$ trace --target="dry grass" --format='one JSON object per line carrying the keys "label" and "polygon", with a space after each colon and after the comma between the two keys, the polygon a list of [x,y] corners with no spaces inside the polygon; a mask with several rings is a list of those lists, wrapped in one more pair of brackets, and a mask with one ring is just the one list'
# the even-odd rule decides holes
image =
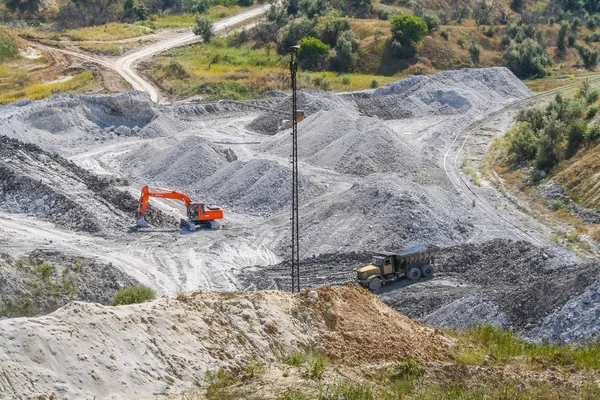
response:
{"label": "dry grass", "polygon": [[57,93],[66,92],[83,89],[94,81],[94,74],[90,71],[86,71],[76,75],[70,80],[65,82],[50,84],[37,83],[25,84],[21,87],[14,88],[7,90],[0,91],[0,103],[6,103],[15,101],[24,98],[35,100],[43,99]]}
{"label": "dry grass", "polygon": [[67,31],[63,34],[74,41],[88,41],[92,40],[107,41],[126,39],[145,35],[153,32],[153,29],[143,26],[131,24],[119,23],[110,23],[104,25],[82,28]]}
{"label": "dry grass", "polygon": [[139,44],[135,42],[131,43],[113,43],[91,44],[80,44],[79,48],[83,50],[91,53],[112,56],[119,56],[124,54],[125,52],[138,46]]}
{"label": "dry grass", "polygon": [[600,210],[600,144],[594,147],[578,153],[576,161],[568,166],[556,175],[556,179],[565,187],[570,197],[575,201],[586,207]]}

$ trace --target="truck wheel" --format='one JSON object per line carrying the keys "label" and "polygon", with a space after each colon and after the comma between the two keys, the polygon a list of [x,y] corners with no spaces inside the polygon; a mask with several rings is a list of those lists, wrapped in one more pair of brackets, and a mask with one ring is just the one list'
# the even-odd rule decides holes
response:
{"label": "truck wheel", "polygon": [[426,264],[420,267],[421,275],[424,278],[428,278],[432,276],[433,276],[433,266],[430,265],[430,264]]}
{"label": "truck wheel", "polygon": [[381,288],[383,283],[381,278],[375,277],[377,278],[373,278],[369,283],[369,288],[371,291],[375,291],[380,289]]}
{"label": "truck wheel", "polygon": [[421,271],[420,269],[416,267],[413,267],[409,269],[407,276],[409,279],[414,281],[420,279],[421,275]]}

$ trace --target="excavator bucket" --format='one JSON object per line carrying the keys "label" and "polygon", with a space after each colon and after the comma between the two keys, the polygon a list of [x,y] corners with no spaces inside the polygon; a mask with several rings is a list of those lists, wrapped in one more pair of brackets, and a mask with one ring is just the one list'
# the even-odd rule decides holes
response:
{"label": "excavator bucket", "polygon": [[140,216],[136,218],[136,223],[138,227],[143,228],[147,228],[152,226],[146,222],[143,214]]}

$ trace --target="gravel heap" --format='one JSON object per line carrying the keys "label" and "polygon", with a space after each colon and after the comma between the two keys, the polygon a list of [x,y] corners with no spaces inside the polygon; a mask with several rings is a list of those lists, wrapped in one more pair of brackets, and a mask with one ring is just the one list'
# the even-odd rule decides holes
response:
{"label": "gravel heap", "polygon": [[[99,233],[114,229],[124,231],[131,227],[137,208],[138,200],[117,186],[128,185],[123,179],[111,176],[97,176],[58,155],[47,153],[35,145],[0,136],[0,210],[12,213],[26,213],[47,220],[65,228],[93,233]],[[159,226],[176,223],[172,218],[152,208],[148,215],[148,221]]]}
{"label": "gravel heap", "polygon": [[[597,281],[589,286],[580,294],[572,298],[558,310],[544,318],[542,323],[526,335],[526,337],[539,341],[559,342],[565,344],[576,342],[583,342],[600,338],[600,282]],[[590,269],[590,274],[594,274],[593,269]]]}
{"label": "gravel heap", "polygon": [[175,190],[183,190],[194,185],[200,180],[207,178],[228,163],[226,150],[213,144],[204,138],[193,136],[189,136],[176,144],[152,143],[146,143],[133,150],[123,157],[122,164],[139,181],[146,182],[151,186],[162,186]]}
{"label": "gravel heap", "polygon": [[[50,313],[71,301],[77,300],[107,304],[118,290],[137,283],[134,279],[124,274],[118,269],[109,264],[102,264],[88,258],[67,256],[58,252],[45,250],[35,250],[25,259],[16,260],[8,255],[0,253],[0,281],[2,288],[0,295],[0,317],[15,317],[30,316]],[[52,268],[48,271],[43,271],[38,267],[43,264]]]}
{"label": "gravel heap", "polygon": [[32,142],[49,151],[62,152],[64,148],[92,144],[99,140],[105,140],[119,136],[156,136],[156,130],[145,130],[158,115],[154,105],[150,100],[148,95],[137,92],[127,92],[121,94],[105,96],[97,95],[88,96],[82,95],[61,95],[34,102],[26,100],[13,103],[0,109],[0,133],[26,142]]}
{"label": "gravel heap", "polygon": [[384,119],[399,119],[413,117],[423,117],[429,115],[443,115],[462,114],[470,111],[476,113],[485,111],[511,100],[519,99],[527,96],[532,92],[506,68],[502,67],[477,69],[464,69],[457,71],[446,71],[426,76],[413,76],[387,85],[374,91],[369,99],[356,99],[359,110],[367,115],[372,115]]}
{"label": "gravel heap", "polygon": [[[372,173],[397,171],[404,175],[416,172],[419,168],[420,160],[413,148],[378,119],[362,117],[353,110],[337,106],[328,111],[321,111],[311,116],[303,123],[302,128],[299,132],[299,158],[317,166],[334,170],[339,173],[365,176]],[[265,142],[260,146],[265,153],[273,153],[284,156],[290,153],[289,134],[285,132]]]}
{"label": "gravel heap", "polygon": [[304,256],[322,253],[357,251],[368,251],[374,248],[397,248],[402,246],[407,240],[441,244],[449,244],[466,239],[474,233],[471,206],[455,200],[455,196],[443,186],[423,185],[405,180],[397,174],[373,174],[357,181],[350,189],[318,198],[301,207],[301,243],[306,252]]}
{"label": "gravel heap", "polygon": [[[431,326],[461,329],[480,323],[514,329],[527,339],[558,341],[565,343],[578,342],[600,337],[600,287],[597,279],[600,272],[600,261],[594,260],[573,263],[549,249],[541,249],[527,242],[497,239],[477,244],[466,244],[441,248],[436,257],[435,279],[413,282],[406,280],[385,287],[377,293],[384,302],[409,317],[419,319]],[[302,287],[316,287],[328,285],[343,285],[356,280],[355,270],[369,262],[372,251],[396,249],[401,247],[379,243],[372,246],[371,251],[324,254],[302,259],[301,267]],[[290,282],[288,261],[276,265],[245,268],[239,274],[240,288],[289,290]]]}
{"label": "gravel heap", "polygon": [[[264,113],[247,125],[247,129],[251,130],[255,132],[270,135],[276,134],[281,120],[285,119],[290,120],[291,116],[292,101],[291,96],[289,96],[269,107],[270,108],[281,111],[281,113],[269,112]],[[321,110],[327,110],[336,104],[345,103],[343,100],[332,93],[328,93],[311,91],[299,91],[297,95],[297,109],[305,111],[305,117]]]}
{"label": "gravel heap", "polygon": [[[291,170],[275,161],[262,159],[256,159],[247,162],[239,161],[232,162],[203,181],[197,186],[189,188],[190,192],[202,198],[220,205],[228,209],[256,215],[263,214],[269,214],[283,210],[291,204]],[[318,193],[320,189],[313,184],[305,177],[300,174],[299,185],[302,195],[301,199],[304,200]]]}

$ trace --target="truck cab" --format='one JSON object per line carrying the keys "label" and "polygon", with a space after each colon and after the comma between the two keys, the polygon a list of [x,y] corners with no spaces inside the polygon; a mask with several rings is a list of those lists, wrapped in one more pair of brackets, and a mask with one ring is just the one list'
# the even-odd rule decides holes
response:
{"label": "truck cab", "polygon": [[433,276],[433,267],[435,262],[434,251],[434,246],[418,245],[391,252],[374,253],[371,263],[357,270],[357,279],[359,284],[372,290],[377,290],[387,283],[396,281],[402,278],[407,278],[413,280],[417,280],[423,277],[427,278]]}

